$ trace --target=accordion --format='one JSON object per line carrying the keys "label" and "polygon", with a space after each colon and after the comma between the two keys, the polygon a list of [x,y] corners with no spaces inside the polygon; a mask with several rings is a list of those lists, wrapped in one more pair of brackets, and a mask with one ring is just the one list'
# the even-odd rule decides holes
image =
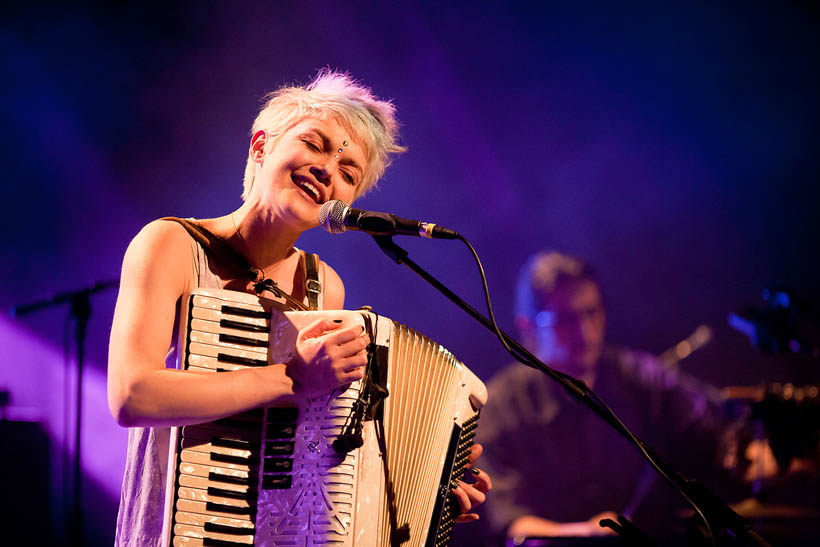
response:
{"label": "accordion", "polygon": [[365,378],[323,396],[300,401],[292,407],[263,407],[208,423],[172,428],[163,530],[164,546],[394,546],[447,546],[459,506],[450,491],[464,471],[481,409],[488,396],[484,384],[445,348],[411,329],[369,311],[286,311],[275,301],[244,293],[203,289],[184,296],[180,317],[180,368],[214,373],[286,362],[292,357],[298,331],[318,318],[330,318],[345,325],[360,324],[371,336]]}

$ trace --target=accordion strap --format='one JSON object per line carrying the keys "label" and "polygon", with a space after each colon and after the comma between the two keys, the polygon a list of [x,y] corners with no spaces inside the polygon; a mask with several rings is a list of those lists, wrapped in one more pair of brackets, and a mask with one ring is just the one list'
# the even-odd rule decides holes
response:
{"label": "accordion strap", "polygon": [[318,310],[318,302],[319,296],[322,290],[322,285],[319,279],[318,268],[318,264],[319,258],[317,254],[303,252],[302,250],[301,255],[303,270],[305,273],[305,287],[308,300],[308,305],[311,310]]}
{"label": "accordion strap", "polygon": [[300,310],[318,310],[318,298],[322,288],[318,275],[318,255],[300,250],[300,263],[305,276],[305,290],[308,297],[309,307],[281,289],[273,280],[264,277],[264,272],[250,264],[244,256],[233,248],[227,241],[211,232],[196,222],[186,219],[175,217],[165,217],[160,220],[175,221],[184,227],[191,237],[201,245],[222,266],[227,268],[230,274],[237,278],[254,282],[254,290],[258,293],[268,291],[283,299],[294,308]]}

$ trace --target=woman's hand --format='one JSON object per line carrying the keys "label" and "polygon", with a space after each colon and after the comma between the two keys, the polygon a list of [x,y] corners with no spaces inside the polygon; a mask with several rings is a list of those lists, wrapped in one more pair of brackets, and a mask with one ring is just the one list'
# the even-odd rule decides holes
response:
{"label": "woman's hand", "polygon": [[292,379],[294,392],[299,397],[312,397],[324,395],[336,388],[346,385],[363,377],[367,356],[366,349],[371,340],[359,324],[343,327],[330,319],[320,319],[303,328],[297,335],[295,354],[287,366],[287,375]]}
{"label": "woman's hand", "polygon": [[456,518],[456,522],[471,522],[479,519],[479,514],[467,512],[485,501],[487,492],[492,489],[492,482],[490,476],[485,472],[473,466],[475,462],[480,456],[483,451],[483,447],[479,444],[474,444],[471,448],[469,459],[469,464],[465,473],[465,477],[472,477],[475,482],[469,483],[462,481],[458,487],[452,490],[461,507],[461,514]]}

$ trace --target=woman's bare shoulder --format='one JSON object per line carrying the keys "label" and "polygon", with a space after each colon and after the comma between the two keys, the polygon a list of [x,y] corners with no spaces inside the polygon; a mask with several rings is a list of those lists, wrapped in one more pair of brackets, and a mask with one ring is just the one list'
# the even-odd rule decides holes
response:
{"label": "woman's bare shoulder", "polygon": [[193,240],[182,225],[173,221],[159,219],[146,224],[130,242],[123,261],[123,281],[152,284],[156,278],[163,277],[169,282],[183,287],[188,285],[191,266]]}

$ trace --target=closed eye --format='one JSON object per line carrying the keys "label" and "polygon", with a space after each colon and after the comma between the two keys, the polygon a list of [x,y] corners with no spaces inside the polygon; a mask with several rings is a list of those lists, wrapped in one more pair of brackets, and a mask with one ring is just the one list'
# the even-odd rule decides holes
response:
{"label": "closed eye", "polygon": [[342,176],[346,182],[352,185],[356,184],[355,178],[354,178],[353,174],[346,170],[342,170],[341,172]]}
{"label": "closed eye", "polygon": [[315,152],[319,152],[320,150],[319,146],[315,143],[308,139],[302,139],[305,144],[310,150]]}

